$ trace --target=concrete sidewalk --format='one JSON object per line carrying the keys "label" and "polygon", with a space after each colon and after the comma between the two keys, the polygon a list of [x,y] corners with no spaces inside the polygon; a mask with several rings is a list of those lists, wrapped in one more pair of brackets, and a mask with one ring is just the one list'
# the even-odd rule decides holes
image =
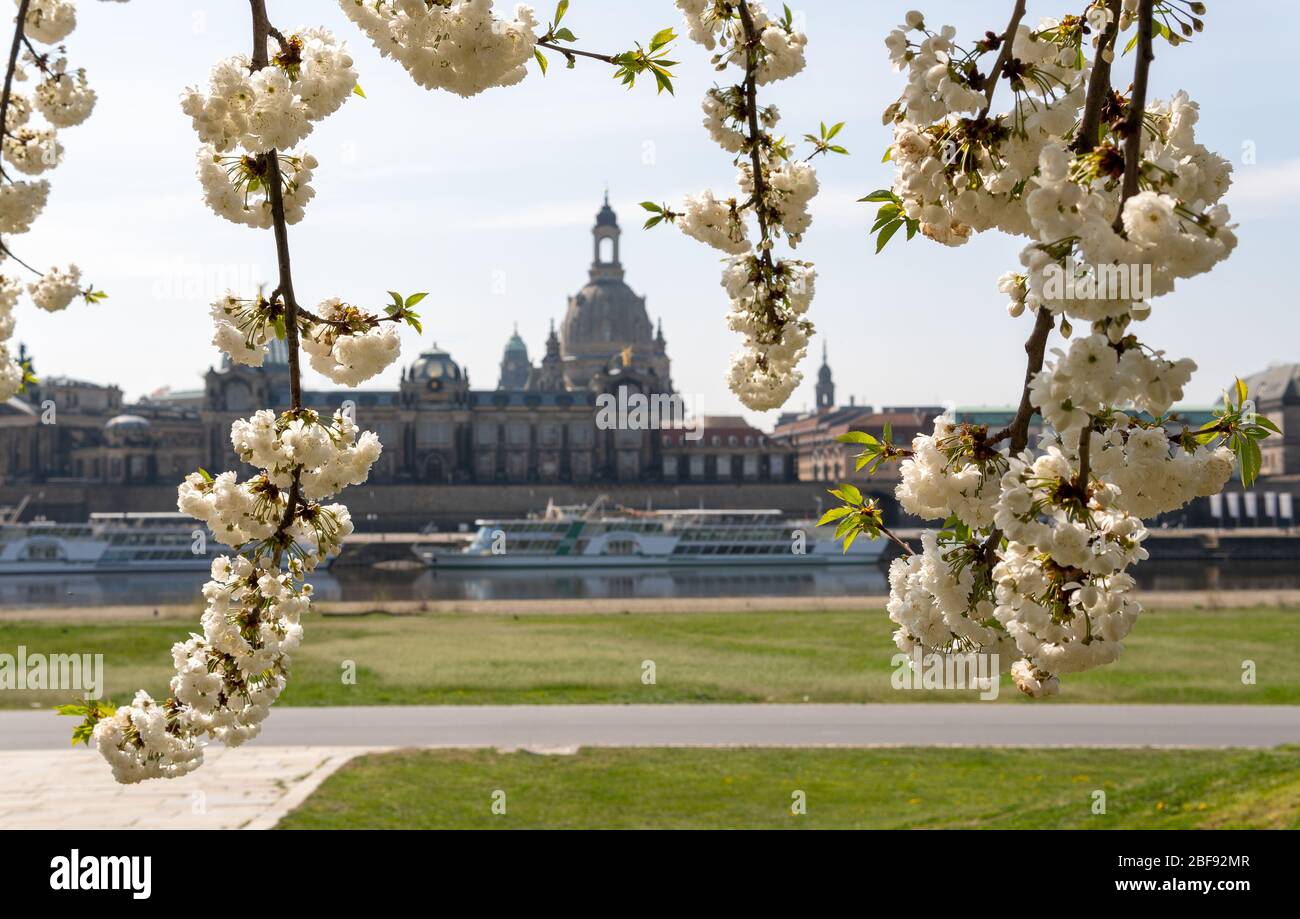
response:
{"label": "concrete sidewalk", "polygon": [[328,775],[359,753],[373,752],[364,748],[292,747],[225,748],[214,744],[206,750],[204,767],[185,777],[124,786],[116,783],[102,758],[94,750],[66,748],[57,752],[45,750],[0,752],[0,829],[269,829],[307,797]]}

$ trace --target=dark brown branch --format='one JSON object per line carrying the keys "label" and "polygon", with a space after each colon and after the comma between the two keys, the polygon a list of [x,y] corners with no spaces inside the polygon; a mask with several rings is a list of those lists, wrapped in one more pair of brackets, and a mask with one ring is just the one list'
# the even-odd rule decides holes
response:
{"label": "dark brown branch", "polygon": [[12,95],[12,85],[16,69],[18,54],[26,37],[25,33],[26,17],[30,4],[30,0],[20,0],[15,27],[14,36],[10,51],[2,95],[0,95],[0,128],[7,128],[7,113]]}
{"label": "dark brown branch", "polygon": [[1081,429],[1079,447],[1079,468],[1076,480],[1076,485],[1083,497],[1085,506],[1089,495],[1090,473],[1090,459],[1092,426],[1090,418],[1088,423]]}
{"label": "dark brown branch", "polygon": [[[769,245],[770,231],[766,201],[768,190],[762,169],[761,132],[758,116],[756,75],[758,49],[760,38],[747,0],[739,0],[738,9],[744,30],[746,51],[745,78],[742,88],[745,100],[753,186],[754,211],[760,231],[759,259],[765,273],[765,280],[770,286],[775,270]],[[776,326],[782,325],[775,313],[775,308],[769,296],[767,303],[769,325]]]}
{"label": "dark brown branch", "polygon": [[1012,17],[1007,29],[1002,35],[1000,51],[992,70],[988,76],[988,84],[986,90],[986,102],[977,119],[981,121],[988,116],[996,89],[1001,77],[1002,71],[1011,58],[1013,45],[1020,23],[1026,13],[1026,0],[1017,0]]}
{"label": "dark brown branch", "polygon": [[[267,166],[267,192],[271,207],[279,276],[277,290],[285,303],[285,326],[290,382],[291,410],[296,412],[302,409],[301,376],[299,348],[298,307],[294,291],[278,152],[273,149],[262,154]],[[272,27],[267,16],[265,0],[250,0],[253,23],[253,50],[251,65],[254,72],[269,65],[267,50],[268,38],[280,35]],[[283,537],[294,521],[300,499],[302,467],[298,465],[294,471],[284,514],[277,531],[277,537]],[[277,545],[275,561],[278,568],[282,551]]]}
{"label": "dark brown branch", "polygon": [[1119,209],[1114,226],[1116,232],[1122,231],[1123,225],[1122,217],[1125,203],[1137,193],[1139,187],[1141,155],[1145,129],[1145,114],[1150,65],[1154,59],[1153,44],[1153,0],[1141,0],[1138,15],[1137,55],[1133,86],[1125,128],[1125,170]]}
{"label": "dark brown branch", "polygon": [[[17,65],[17,60],[22,44],[26,39],[25,31],[26,19],[31,0],[20,0],[18,8],[13,41],[11,46],[2,94],[0,94],[0,131],[7,135],[7,114],[12,96],[12,86]],[[0,241],[0,249],[20,264],[39,275],[43,274],[19,259]],[[0,166],[0,182],[8,178],[8,174]]]}
{"label": "dark brown branch", "polygon": [[567,58],[577,56],[598,60],[611,65],[618,65],[615,56],[586,51],[574,48],[567,48],[544,40],[536,42],[536,46],[557,52],[563,55]]}
{"label": "dark brown branch", "polygon": [[[769,228],[765,206],[766,186],[762,171],[762,159],[759,141],[761,133],[758,121],[756,80],[758,34],[747,0],[740,0],[738,6],[745,34],[746,48],[746,73],[743,87],[746,103],[746,113],[748,122],[751,165],[753,177],[755,213],[760,227],[761,239],[765,242],[769,237]],[[770,250],[760,246],[766,264],[771,265]]]}
{"label": "dark brown branch", "polygon": [[[1091,152],[1096,146],[1105,101],[1111,90],[1111,77],[1113,50],[1119,28],[1119,22],[1122,10],[1122,0],[1109,0],[1108,9],[1111,15],[1111,21],[1100,38],[1087,92],[1084,114],[1074,144],[1074,151],[1081,153]],[[1108,58],[1107,49],[1112,52]]]}
{"label": "dark brown branch", "polygon": [[877,527],[878,531],[900,547],[906,556],[912,556],[916,554],[914,549],[904,540],[899,537],[885,526],[882,525]]}

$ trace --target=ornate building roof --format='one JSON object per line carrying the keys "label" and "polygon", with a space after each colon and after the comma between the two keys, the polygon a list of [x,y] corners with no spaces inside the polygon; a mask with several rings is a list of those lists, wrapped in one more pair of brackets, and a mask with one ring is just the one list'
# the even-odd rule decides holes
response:
{"label": "ornate building roof", "polygon": [[656,375],[666,383],[668,379],[668,362],[656,340],[655,329],[647,313],[645,298],[635,293],[625,281],[620,256],[621,230],[607,196],[593,226],[593,257],[587,285],[570,298],[560,332],[561,353],[565,363],[565,374],[570,386],[583,387],[618,356],[632,353],[634,361],[653,365]]}

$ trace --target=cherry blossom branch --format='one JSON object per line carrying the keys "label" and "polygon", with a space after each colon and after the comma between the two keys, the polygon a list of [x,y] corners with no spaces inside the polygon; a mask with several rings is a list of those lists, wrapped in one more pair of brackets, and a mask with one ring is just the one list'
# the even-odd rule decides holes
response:
{"label": "cherry blossom branch", "polygon": [[1119,25],[1122,9],[1122,0],[1109,0],[1108,7],[1111,19],[1100,39],[1088,87],[1084,112],[1074,144],[1075,152],[1090,152],[1096,145],[1105,101],[1111,90],[1111,73],[1113,57],[1113,49],[1119,30]]}
{"label": "cherry blossom branch", "polygon": [[1125,139],[1125,168],[1119,209],[1114,225],[1115,232],[1123,232],[1123,213],[1126,202],[1139,191],[1141,155],[1150,65],[1154,59],[1153,45],[1153,0],[1140,0],[1138,16],[1137,54],[1133,85],[1127,117],[1124,127]]}
{"label": "cherry blossom branch", "polygon": [[999,54],[989,75],[989,81],[986,90],[986,101],[976,120],[983,121],[989,114],[996,88],[1000,80],[1001,73],[1005,66],[1011,59],[1013,43],[1021,21],[1026,13],[1026,0],[1017,0],[1010,22],[1007,29],[1002,36]]}
{"label": "cherry blossom branch", "polygon": [[[296,412],[302,409],[301,378],[298,325],[298,305],[294,291],[278,151],[273,149],[264,154],[267,172],[267,193],[270,204],[277,253],[278,273],[277,293],[283,298],[285,309],[285,331],[290,381],[291,410]],[[264,0],[250,0],[253,23],[254,46],[251,61],[252,70],[257,71],[269,66],[267,39],[274,36],[283,45],[284,39],[270,24]],[[284,514],[273,537],[276,543],[275,564],[278,569],[285,539],[297,513],[300,498],[303,466],[294,467]]]}
{"label": "cherry blossom branch", "polygon": [[916,554],[915,550],[904,540],[902,539],[885,526],[879,524],[876,529],[901,548],[906,556],[912,556]]}
{"label": "cherry blossom branch", "polygon": [[536,42],[536,46],[557,52],[567,57],[576,56],[594,59],[612,65],[619,64],[615,56],[581,50],[576,48],[570,48],[559,45],[552,42],[543,40]]}
{"label": "cherry blossom branch", "polygon": [[14,37],[12,42],[2,94],[0,98],[0,128],[7,124],[7,115],[12,93],[12,85],[16,69],[18,55],[25,37],[26,16],[31,0],[20,0],[15,27]]}
{"label": "cherry blossom branch", "polygon": [[[760,241],[757,247],[765,274],[765,282],[769,282],[775,269],[771,254],[770,226],[765,204],[768,190],[766,180],[763,175],[760,145],[761,131],[758,119],[757,92],[757,49],[760,39],[747,0],[740,0],[738,7],[745,36],[746,56],[746,72],[742,89],[744,94],[753,183],[753,194],[751,199],[760,232]],[[776,323],[775,306],[769,299],[767,307],[769,322]]]}

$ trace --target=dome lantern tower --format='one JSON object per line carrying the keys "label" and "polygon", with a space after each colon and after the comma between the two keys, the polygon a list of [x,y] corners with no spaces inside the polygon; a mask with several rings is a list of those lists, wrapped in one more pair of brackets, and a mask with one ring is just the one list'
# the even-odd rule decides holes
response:
{"label": "dome lantern tower", "polygon": [[593,261],[590,274],[592,282],[607,281],[623,281],[624,273],[620,260],[620,244],[621,230],[618,225],[616,215],[609,203],[608,191],[606,191],[602,208],[598,213],[593,230]]}

